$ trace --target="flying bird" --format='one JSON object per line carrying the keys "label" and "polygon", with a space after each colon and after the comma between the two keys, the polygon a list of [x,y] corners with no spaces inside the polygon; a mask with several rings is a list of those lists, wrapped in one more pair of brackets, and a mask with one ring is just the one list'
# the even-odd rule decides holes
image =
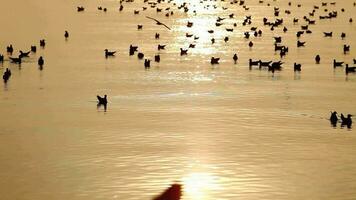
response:
{"label": "flying bird", "polygon": [[165,26],[168,30],[171,30],[167,25],[161,22],[156,19],[146,16],[146,18],[156,21],[157,26],[158,25],[161,25]]}

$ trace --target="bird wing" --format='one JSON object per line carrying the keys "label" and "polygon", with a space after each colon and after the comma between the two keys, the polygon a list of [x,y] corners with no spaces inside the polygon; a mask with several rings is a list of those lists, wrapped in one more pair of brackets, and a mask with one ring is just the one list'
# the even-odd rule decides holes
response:
{"label": "bird wing", "polygon": [[171,30],[167,25],[159,21],[158,20],[151,17],[146,16],[146,18],[156,21],[158,25],[162,25],[166,27],[167,29]]}

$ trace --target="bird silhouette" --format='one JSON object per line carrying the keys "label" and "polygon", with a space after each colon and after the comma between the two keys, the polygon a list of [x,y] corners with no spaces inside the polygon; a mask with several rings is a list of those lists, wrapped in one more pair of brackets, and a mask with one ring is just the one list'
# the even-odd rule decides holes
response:
{"label": "bird silhouette", "polygon": [[146,18],[156,21],[156,22],[157,25],[161,25],[165,26],[168,30],[171,30],[167,25],[159,21],[158,20],[151,17],[146,16]]}

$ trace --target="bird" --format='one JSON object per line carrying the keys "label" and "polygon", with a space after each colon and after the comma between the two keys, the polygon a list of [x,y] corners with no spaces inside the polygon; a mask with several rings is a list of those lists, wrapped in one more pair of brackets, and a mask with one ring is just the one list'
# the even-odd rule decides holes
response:
{"label": "bird", "polygon": [[7,45],[7,53],[12,54],[13,50],[13,47],[11,43],[8,47]]}
{"label": "bird", "polygon": [[159,21],[158,20],[151,17],[146,16],[146,18],[156,21],[156,22],[157,25],[161,25],[165,26],[168,30],[171,30],[167,25]]}
{"label": "bird", "polygon": [[238,57],[236,53],[233,55],[234,64],[235,63],[236,65],[238,58]]}
{"label": "bird", "polygon": [[104,97],[102,97],[98,95],[97,96],[98,101],[98,105],[106,105],[107,103],[107,96],[105,93]]}
{"label": "bird", "polygon": [[316,55],[315,60],[317,65],[318,64],[319,64],[321,59],[320,56],[321,55]]}
{"label": "bird", "polygon": [[157,62],[160,62],[160,55],[155,55],[154,59],[156,63]]}
{"label": "bird", "polygon": [[36,52],[37,51],[37,47],[35,46],[31,46],[31,50],[32,52]]}
{"label": "bird", "polygon": [[301,47],[306,45],[304,44],[307,42],[302,42],[298,40],[297,43],[297,47]]}
{"label": "bird", "polygon": [[333,62],[333,66],[334,68],[339,67],[341,67],[342,66],[344,62],[337,62],[334,58]]}
{"label": "bird", "polygon": [[7,67],[6,70],[3,75],[3,79],[5,83],[7,82],[11,75],[11,72]]}
{"label": "bird", "polygon": [[110,51],[107,49],[103,50],[105,51],[105,56],[106,58],[110,56],[115,56],[114,53],[115,55],[116,51]]}
{"label": "bird", "polygon": [[149,59],[145,59],[144,64],[145,69],[149,69],[150,67],[150,60]]}
{"label": "bird", "polygon": [[324,33],[324,37],[332,37],[333,32],[322,32]]}
{"label": "bird", "polygon": [[11,62],[21,64],[22,60],[22,57],[19,56],[18,58],[13,57],[9,57],[11,61]]}
{"label": "bird", "polygon": [[336,126],[336,124],[338,120],[337,112],[335,111],[330,113],[332,114],[331,115],[329,119],[330,119],[330,123],[334,126]]}
{"label": "bird", "polygon": [[138,59],[143,59],[144,58],[144,54],[141,52],[140,51],[137,55]]}
{"label": "bird", "polygon": [[211,57],[211,64],[219,64],[219,62],[220,58]]}
{"label": "bird", "polygon": [[42,56],[40,56],[38,60],[38,64],[41,68],[44,64],[44,60]]}
{"label": "bird", "polygon": [[350,45],[345,45],[344,44],[343,49],[344,54],[348,53],[350,50]]}
{"label": "bird", "polygon": [[44,48],[46,44],[45,39],[41,39],[43,40],[40,40],[40,45],[43,49]]}
{"label": "bird", "polygon": [[23,57],[28,57],[30,53],[30,51],[26,52],[24,52],[20,50],[19,53],[21,54],[18,56],[22,58]]}
{"label": "bird", "polygon": [[67,39],[69,36],[69,35],[68,31],[65,31],[64,37]]}
{"label": "bird", "polygon": [[157,49],[160,50],[164,50],[166,45],[161,45],[159,43]]}
{"label": "bird", "polygon": [[173,184],[168,188],[161,194],[153,199],[154,200],[180,200],[182,195],[182,186],[180,184],[174,183],[176,184]]}
{"label": "bird", "polygon": [[352,122],[352,117],[351,119],[352,115],[350,114],[348,114],[347,117],[343,117],[345,116],[341,113],[341,117],[340,115],[342,126],[346,125],[348,128],[351,128]]}
{"label": "bird", "polygon": [[183,55],[187,55],[188,49],[186,49],[180,48],[180,55],[182,56]]}
{"label": "bird", "polygon": [[346,75],[351,72],[356,72],[356,67],[349,67],[349,66],[347,63],[346,66],[345,71]]}
{"label": "bird", "polygon": [[301,64],[294,63],[294,71],[301,71]]}

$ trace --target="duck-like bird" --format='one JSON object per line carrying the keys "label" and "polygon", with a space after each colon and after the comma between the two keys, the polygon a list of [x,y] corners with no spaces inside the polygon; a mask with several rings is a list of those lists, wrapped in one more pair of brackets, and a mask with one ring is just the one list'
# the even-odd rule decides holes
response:
{"label": "duck-like bird", "polygon": [[167,25],[159,21],[158,20],[151,17],[146,16],[146,18],[156,21],[156,22],[157,25],[161,25],[165,26],[168,30],[171,30]]}

